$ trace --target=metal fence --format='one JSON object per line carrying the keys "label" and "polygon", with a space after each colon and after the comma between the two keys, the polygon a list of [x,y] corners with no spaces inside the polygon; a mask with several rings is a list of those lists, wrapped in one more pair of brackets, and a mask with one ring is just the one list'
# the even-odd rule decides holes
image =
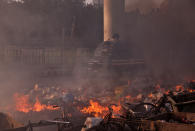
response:
{"label": "metal fence", "polygon": [[72,65],[75,61],[76,54],[76,50],[72,49],[58,48],[23,48],[15,46],[8,46],[0,48],[0,62],[3,63],[13,63],[24,64],[28,64],[33,65],[31,64],[43,65],[45,64],[50,65],[48,64],[55,65]]}

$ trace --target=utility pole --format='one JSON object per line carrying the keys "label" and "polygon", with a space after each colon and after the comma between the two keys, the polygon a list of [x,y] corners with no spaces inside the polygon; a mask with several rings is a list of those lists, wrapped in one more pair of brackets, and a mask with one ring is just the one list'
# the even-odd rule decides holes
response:
{"label": "utility pole", "polygon": [[123,23],[122,25],[124,10],[124,0],[104,0],[104,41],[106,41],[110,39],[114,33],[118,33],[118,34],[122,33],[122,28],[121,30]]}

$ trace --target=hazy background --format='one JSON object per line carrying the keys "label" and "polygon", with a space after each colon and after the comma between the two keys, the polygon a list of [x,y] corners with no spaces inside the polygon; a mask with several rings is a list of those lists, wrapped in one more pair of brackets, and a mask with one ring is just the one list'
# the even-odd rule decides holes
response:
{"label": "hazy background", "polygon": [[[152,71],[155,77],[159,78],[166,77],[170,80],[179,77],[186,79],[194,79],[195,75],[195,23],[195,0],[128,0],[126,6],[125,18],[121,21],[126,23],[119,25],[124,32],[125,33],[119,35],[124,36],[124,40],[127,44],[127,48],[132,48],[132,58],[142,58],[145,60],[147,68]],[[98,8],[97,5],[85,5],[82,0],[73,1],[69,0],[24,0],[24,2],[9,2],[2,0],[0,2],[0,49],[10,45],[14,45],[19,47],[40,48],[45,48],[50,46],[59,47],[65,47],[69,49],[87,48],[92,52],[103,39],[103,7]],[[21,88],[32,88],[36,81],[32,79],[32,73],[40,70],[32,69],[34,65],[26,66],[15,65],[12,63],[5,63],[0,60],[0,65],[0,82],[1,96],[4,98],[10,97],[10,94]],[[7,103],[3,100],[0,104]],[[71,75],[67,75],[68,78]]]}
{"label": "hazy background", "polygon": [[[0,111],[6,112],[13,109],[13,96],[15,92],[24,93],[29,93],[29,90],[33,89],[34,85],[38,84],[42,87],[61,87],[65,89],[72,89],[76,96],[82,95],[85,100],[87,96],[95,95],[100,95],[110,96],[115,85],[119,83],[122,77],[114,80],[116,81],[108,80],[100,76],[94,79],[95,82],[89,83],[80,80],[86,73],[87,61],[99,43],[103,42],[103,10],[102,6],[83,4],[84,0],[25,0],[22,2],[9,2],[6,0],[0,0]],[[178,84],[182,80],[188,80],[195,79],[195,4],[195,0],[126,0],[126,10],[119,26],[123,32],[120,36],[123,38],[122,42],[126,43],[126,47],[131,50],[131,59],[144,59],[146,67],[140,74],[145,74],[140,78],[135,78],[129,75],[122,84],[127,84],[127,80],[130,78],[136,82],[131,85],[136,88],[142,87],[146,88],[162,80],[162,83],[174,83]],[[3,60],[5,53],[8,57],[17,55],[17,51],[8,52],[7,48],[11,46],[18,48],[30,49],[61,48],[67,53],[66,58],[74,62],[61,65],[63,64],[50,64],[46,65],[32,64],[18,64],[17,59],[10,59],[7,61]],[[40,74],[47,73],[52,66],[52,70],[66,69],[65,76],[54,76],[44,77]],[[109,92],[106,87],[113,89]],[[151,81],[146,79],[152,76]],[[82,52],[81,47],[87,52]],[[164,84],[169,88],[168,84]],[[27,49],[26,54],[29,53]],[[79,55],[78,50],[81,51]],[[70,69],[65,67],[71,67]]]}
{"label": "hazy background", "polygon": [[160,8],[161,4],[167,1],[168,0],[125,0],[126,5],[125,8],[126,6],[126,11],[128,12],[138,9],[143,13],[146,13],[150,11],[154,8]]}

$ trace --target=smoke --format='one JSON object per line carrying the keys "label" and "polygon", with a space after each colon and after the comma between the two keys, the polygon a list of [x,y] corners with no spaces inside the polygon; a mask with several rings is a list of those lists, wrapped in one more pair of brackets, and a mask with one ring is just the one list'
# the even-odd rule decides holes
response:
{"label": "smoke", "polygon": [[28,12],[18,7],[11,7],[8,9],[4,9],[3,11],[7,12],[5,13],[1,13],[0,16],[1,16],[0,23],[0,44],[5,44],[3,45],[9,44],[7,45],[18,44],[25,44],[30,42],[30,40],[28,41],[25,40],[30,38],[29,37],[30,35],[38,29],[42,29],[41,25],[43,22],[43,20],[40,15],[36,15]]}
{"label": "smoke", "polygon": [[31,40],[27,39],[29,35],[37,29],[41,29],[41,24],[44,20],[39,16],[41,15],[36,15],[28,12],[21,8],[16,6],[11,6],[8,8],[0,8],[1,12],[0,13],[1,20],[0,18],[0,51],[1,49],[0,58],[1,56],[0,65],[0,90],[1,88],[0,95],[0,107],[6,107],[9,105],[13,105],[13,97],[12,97],[15,92],[19,92],[20,90],[27,89],[32,87],[34,83],[30,77],[33,71],[28,69],[27,68],[27,67],[15,65],[14,63],[5,62],[7,59],[8,61],[13,58],[8,58],[8,52],[6,55],[5,50],[6,48],[3,47],[9,47],[9,45],[25,45],[29,44]]}
{"label": "smoke", "polygon": [[[195,71],[193,67],[195,64],[193,57],[195,56],[194,49],[194,37],[195,27],[193,23],[195,19],[194,14],[195,10],[194,1],[190,0],[182,1],[184,0],[169,0],[165,3],[161,4],[161,8],[157,10],[153,10],[149,13],[143,12],[135,10],[127,13],[127,21],[129,28],[129,32],[127,31],[125,32],[128,38],[131,35],[130,42],[137,46],[139,46],[139,50],[137,50],[136,54],[142,54],[146,62],[148,68],[154,71],[158,76],[161,74],[169,74],[173,73],[177,76],[185,77],[189,77],[185,79],[193,79]],[[161,1],[155,6],[152,4],[148,5],[148,2],[144,7],[148,7],[150,9],[149,7],[159,7],[161,3],[166,1]],[[144,2],[139,4],[144,5]],[[140,5],[136,7],[141,7]],[[138,9],[143,9],[142,7]]]}
{"label": "smoke", "polygon": [[140,12],[145,13],[149,12],[150,11],[155,8],[160,8],[160,5],[167,0],[126,0],[126,2],[125,7],[127,12],[133,11],[138,9]]}
{"label": "smoke", "polygon": [[[190,3],[180,0],[176,0],[173,9],[171,5],[162,9],[161,6],[166,0],[126,0],[126,10],[130,12],[128,18],[124,21],[126,21],[125,35],[132,44],[140,47],[136,55],[143,54],[147,67],[153,70],[156,75],[166,73],[170,74],[173,70],[176,74],[183,75],[182,72],[186,72],[188,77],[190,73],[194,75],[195,70],[192,69],[195,66],[194,57],[192,57],[194,50],[194,39],[195,27],[194,6]],[[44,27],[48,29],[52,27],[46,22],[52,19],[45,19],[37,14],[30,13],[18,8],[13,10],[9,8],[6,13],[0,12],[1,19],[0,20],[0,44],[10,44],[14,43],[25,44],[29,43],[30,39],[25,43],[24,36],[22,35],[32,36],[29,33],[37,29],[41,29],[43,25],[49,25]],[[7,104],[11,104],[13,93],[20,92],[20,90],[32,88],[39,76],[34,80],[29,76],[32,76],[34,71],[30,68],[17,67],[14,65],[5,65],[0,67],[0,88],[2,89],[0,93],[1,98],[0,107],[2,107]],[[96,76],[92,82],[88,84],[84,81],[80,80],[87,71],[82,68],[82,63],[86,59],[88,60],[90,56],[85,56],[83,58],[79,58],[81,65],[78,64],[78,68],[75,72],[79,79],[77,84],[72,78],[62,78],[61,82],[64,86],[64,88],[75,88],[73,89],[81,88],[82,94],[89,91],[88,96],[91,96],[93,93],[97,95],[102,94],[97,91],[107,92],[99,87],[103,85],[106,89],[115,86],[111,80],[107,79],[99,73],[100,76]],[[95,15],[96,11],[92,12],[90,8],[85,10],[87,15],[80,15],[79,24],[83,23],[84,27],[80,30],[85,34],[87,40],[91,39],[94,41],[89,45],[94,45],[95,40],[86,35],[93,31],[89,30],[86,34],[86,30],[97,25],[95,21]],[[148,13],[154,8],[160,8],[158,12]],[[172,80],[174,76],[169,75],[168,79]],[[54,28],[58,28],[59,23],[55,23],[56,27]],[[104,71],[103,72],[107,75],[113,75]],[[90,19],[85,19],[84,16],[90,17]],[[115,81],[121,81],[118,77]],[[56,78],[56,81],[59,82],[59,78]],[[140,12],[134,10],[140,9]],[[49,80],[53,82],[54,78]],[[62,16],[65,14],[62,11]],[[68,11],[67,16],[70,15]],[[40,79],[41,82],[45,80]],[[83,64],[85,68],[87,66]],[[39,73],[39,70],[35,71]],[[139,13],[144,13],[145,15]],[[95,24],[88,24],[93,23]]]}

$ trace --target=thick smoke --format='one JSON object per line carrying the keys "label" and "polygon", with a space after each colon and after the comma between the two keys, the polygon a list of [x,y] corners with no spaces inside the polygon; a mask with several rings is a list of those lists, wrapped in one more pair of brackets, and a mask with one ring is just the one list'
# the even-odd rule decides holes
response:
{"label": "thick smoke", "polygon": [[[141,47],[136,52],[136,54],[142,54],[142,53],[148,67],[152,69],[157,75],[164,74],[169,74],[173,73],[177,76],[186,77],[187,80],[193,78],[195,72],[194,67],[195,64],[194,59],[195,54],[194,53],[194,34],[195,30],[194,21],[195,15],[194,17],[195,7],[193,0],[182,1],[184,0],[169,0],[161,4],[160,8],[156,9],[153,9],[148,12],[143,14],[140,10],[135,10],[127,13],[127,21],[129,28],[129,32],[126,31],[125,33],[127,37],[131,36],[131,38],[126,38],[132,43],[136,46]],[[149,7],[148,5],[144,7]]]}
{"label": "thick smoke", "polygon": [[[120,35],[125,37],[127,42],[135,47],[133,58],[144,58],[147,68],[153,71],[156,76],[164,77],[164,73],[169,75],[165,77],[170,81],[179,76],[193,78],[195,72],[194,68],[195,64],[194,60],[195,56],[194,49],[195,35],[195,9],[194,0],[169,0],[168,2],[164,0],[126,0],[126,8],[128,12],[126,14],[125,33]],[[20,8],[14,9],[9,8],[4,12],[0,12],[1,19],[0,20],[0,45],[11,44],[20,44],[32,46],[33,38],[36,38],[35,44],[37,43],[39,35],[37,36],[36,32],[39,33],[45,30],[45,33],[39,37],[42,38],[47,34],[45,39],[52,38],[55,40],[55,36],[61,37],[63,25],[69,27],[67,30],[71,29],[72,16],[77,13],[72,14],[69,12],[60,12],[60,10],[65,9],[65,7],[61,8],[57,7],[60,9],[48,13],[47,15],[40,15],[39,13],[29,12]],[[34,84],[44,81],[47,79],[32,78],[34,72],[40,73],[42,70],[35,69],[13,65],[2,65],[0,68],[0,89],[2,89],[0,93],[0,109],[6,105],[12,104],[11,102],[13,94],[14,93],[24,89],[28,90],[32,88]],[[79,42],[83,40],[83,43],[89,43],[90,47],[94,47],[97,42],[98,31],[101,31],[102,23],[97,21],[103,18],[102,14],[98,15],[96,10],[89,6],[88,8],[82,9],[83,13],[79,10],[77,21],[80,36],[75,37]],[[62,85],[67,85],[63,88],[74,88],[77,90],[78,85],[82,85],[81,92],[89,92],[88,96],[92,96],[92,93],[101,94],[96,92],[100,91],[99,85],[104,84],[106,88],[108,87],[114,87],[106,83],[112,83],[100,76],[99,81],[93,84],[97,87],[95,91],[82,81],[75,84],[72,78],[67,75],[70,78],[61,78]],[[60,78],[54,77],[49,80],[58,83]],[[81,73],[86,74],[80,65],[78,65]],[[74,48],[85,47],[81,44]],[[59,44],[58,40],[50,43]],[[171,75],[173,71],[175,75]],[[119,81],[118,77],[115,81]],[[74,10],[77,8],[70,8]],[[129,48],[133,48],[130,45]],[[80,71],[76,71],[77,74]],[[46,42],[42,42],[44,43],[49,44]]]}
{"label": "thick smoke", "polygon": [[29,38],[30,34],[36,30],[42,28],[40,24],[44,22],[40,15],[36,15],[28,12],[18,6],[11,6],[8,8],[3,8],[3,6],[1,6],[0,11],[1,9],[0,15],[1,19],[0,20],[0,51],[1,49],[0,56],[1,57],[0,64],[0,97],[1,101],[0,102],[0,106],[1,110],[6,112],[9,110],[6,111],[6,107],[13,105],[13,97],[14,93],[19,92],[24,89],[28,90],[33,87],[34,81],[30,81],[32,80],[32,75],[33,69],[29,70],[29,68],[22,65],[17,65],[16,63],[8,62],[10,59],[8,56],[9,53],[7,53],[7,57],[6,56],[4,57],[6,50],[5,52],[6,47],[8,47],[12,45],[26,45],[32,43],[32,38],[30,41]]}
{"label": "thick smoke", "polygon": [[9,9],[2,10],[7,13],[5,14],[2,12],[0,15],[1,16],[0,23],[0,44],[8,45],[29,43],[30,42],[29,37],[30,36],[33,31],[34,33],[37,29],[41,29],[42,28],[41,25],[43,22],[43,20],[40,15],[30,14],[32,13],[27,12],[21,8],[15,7],[14,8],[10,7]]}

